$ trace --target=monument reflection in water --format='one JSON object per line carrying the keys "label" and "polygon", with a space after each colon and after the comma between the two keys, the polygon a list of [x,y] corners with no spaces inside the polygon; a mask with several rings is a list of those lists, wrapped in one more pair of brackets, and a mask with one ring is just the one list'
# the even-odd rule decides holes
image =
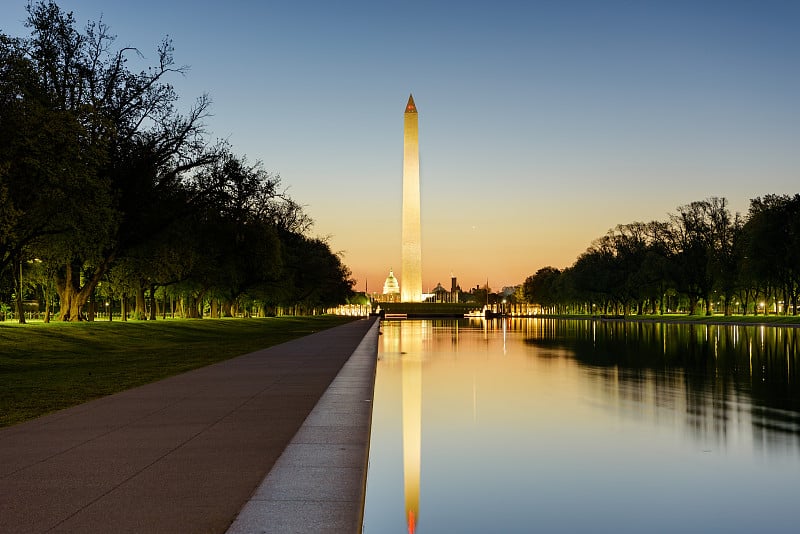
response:
{"label": "monument reflection in water", "polygon": [[419,515],[419,501],[421,458],[421,419],[422,415],[421,406],[422,383],[421,338],[421,323],[410,324],[401,337],[402,341],[401,346],[406,349],[402,355],[402,405],[404,488],[407,526],[410,534],[415,532],[417,519]]}
{"label": "monument reflection in water", "polygon": [[800,491],[800,400],[798,368],[800,329],[674,325],[530,319],[501,321],[384,321],[378,365],[364,527],[365,532],[591,532],[783,532],[797,529],[796,497]]}

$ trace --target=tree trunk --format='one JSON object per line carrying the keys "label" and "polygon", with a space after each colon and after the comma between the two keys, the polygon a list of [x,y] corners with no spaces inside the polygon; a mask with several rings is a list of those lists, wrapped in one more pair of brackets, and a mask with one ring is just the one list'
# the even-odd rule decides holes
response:
{"label": "tree trunk", "polygon": [[72,286],[65,286],[63,290],[59,292],[61,305],[60,316],[60,320],[73,322],[85,320],[83,309],[88,299],[88,292],[86,288],[79,290]]}
{"label": "tree trunk", "polygon": [[144,284],[145,283],[141,282],[138,287],[136,291],[135,298],[135,304],[134,315],[137,320],[147,320],[146,300],[145,295]]}
{"label": "tree trunk", "polygon": [[78,321],[83,320],[82,309],[88,297],[87,286],[80,290],[79,279],[79,275],[80,267],[68,262],[65,268],[63,279],[57,279],[56,284],[61,306],[59,319],[62,321]]}
{"label": "tree trunk", "polygon": [[103,261],[85,281],[83,286],[80,285],[81,271],[81,264],[77,262],[67,261],[63,273],[56,273],[56,291],[59,295],[61,307],[59,317],[63,321],[77,321],[84,320],[83,308],[99,283],[103,275],[107,272],[108,266],[114,259],[113,255]]}
{"label": "tree trunk", "polygon": [[71,286],[65,286],[63,290],[59,291],[60,303],[61,303],[60,314],[60,321],[77,321],[81,320],[81,315],[82,303],[79,298],[77,290]]}
{"label": "tree trunk", "polygon": [[186,318],[197,319],[202,318],[199,308],[203,298],[199,298],[189,294],[186,298]]}
{"label": "tree trunk", "polygon": [[689,297],[689,311],[688,315],[694,315],[697,305],[699,298],[691,295]]}
{"label": "tree trunk", "polygon": [[19,324],[26,324],[23,306],[22,289],[22,263],[20,260],[19,265],[19,273],[16,272],[16,268],[11,268],[14,273],[13,280],[15,284],[16,302],[17,317]]}
{"label": "tree trunk", "polygon": [[157,318],[157,301],[155,293],[155,285],[150,283],[150,309],[149,320],[155,321]]}

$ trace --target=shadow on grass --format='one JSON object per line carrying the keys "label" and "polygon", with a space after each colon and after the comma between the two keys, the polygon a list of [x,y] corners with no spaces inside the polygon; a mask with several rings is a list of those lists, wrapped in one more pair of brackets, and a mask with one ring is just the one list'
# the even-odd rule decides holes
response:
{"label": "shadow on grass", "polygon": [[51,412],[274,345],[349,322],[352,318],[331,316],[254,319],[221,319],[75,323],[33,323],[26,325],[0,323],[0,426],[8,426]]}

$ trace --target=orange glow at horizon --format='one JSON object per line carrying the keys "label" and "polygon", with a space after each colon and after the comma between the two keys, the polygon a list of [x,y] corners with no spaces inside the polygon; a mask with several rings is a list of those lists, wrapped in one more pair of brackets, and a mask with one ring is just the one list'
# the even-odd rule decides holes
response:
{"label": "orange glow at horizon", "polygon": [[[499,220],[488,227],[471,228],[460,225],[454,220],[436,220],[431,215],[425,199],[423,199],[422,218],[422,291],[428,293],[439,283],[449,289],[451,276],[455,276],[462,290],[467,291],[477,285],[483,286],[487,280],[494,291],[522,283],[542,267],[550,266],[561,269],[571,266],[592,241],[606,231],[561,224],[558,235],[538,224],[533,228],[512,222],[505,229]],[[396,268],[402,261],[397,237],[400,233],[400,216],[396,211],[373,212],[371,223],[363,225],[349,225],[336,232],[336,247],[344,251],[343,261],[351,270],[356,281],[355,291],[380,292],[390,267],[394,267],[401,287],[403,286],[403,273]],[[609,219],[608,229],[614,225]],[[575,234],[574,238],[564,237]]]}

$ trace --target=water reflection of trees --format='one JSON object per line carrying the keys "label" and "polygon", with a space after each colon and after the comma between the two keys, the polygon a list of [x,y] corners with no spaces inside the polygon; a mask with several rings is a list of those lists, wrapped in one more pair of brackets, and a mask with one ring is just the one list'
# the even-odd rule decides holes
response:
{"label": "water reflection of trees", "polygon": [[714,437],[724,442],[731,426],[751,425],[755,445],[774,446],[791,442],[800,447],[800,374],[798,367],[800,348],[800,328],[671,324],[639,322],[542,319],[510,326],[524,330],[527,343],[540,348],[568,350],[572,357],[593,374],[603,379],[603,383],[619,398],[634,403],[652,402],[656,407],[678,410],[685,406],[685,424],[698,437]]}

